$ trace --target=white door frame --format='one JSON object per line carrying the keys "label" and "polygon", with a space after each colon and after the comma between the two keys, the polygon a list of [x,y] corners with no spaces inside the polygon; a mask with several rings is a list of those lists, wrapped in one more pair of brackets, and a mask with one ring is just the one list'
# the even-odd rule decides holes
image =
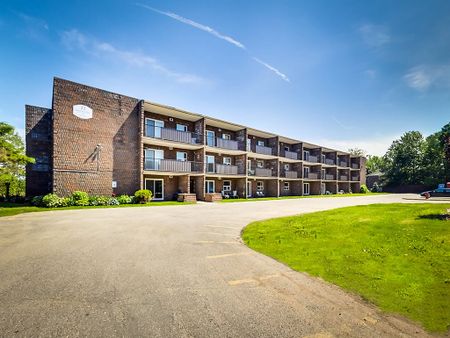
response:
{"label": "white door frame", "polygon": [[[307,196],[308,195],[310,194],[310,184],[308,183],[303,183],[303,195]],[[305,188],[306,186],[307,188],[306,190]],[[307,193],[306,191],[307,190]]]}
{"label": "white door frame", "polygon": [[162,182],[161,186],[162,190],[161,193],[162,197],[160,198],[156,198],[154,197],[155,195],[154,191],[152,191],[153,200],[164,200],[164,179],[154,178],[145,178],[145,187],[147,190],[151,190],[152,189],[148,189],[147,185],[147,181],[160,181]]}
{"label": "white door frame", "polygon": [[[205,155],[206,171],[208,173],[214,173],[216,172],[215,167],[215,156],[213,155]],[[208,168],[209,164],[212,164],[212,171],[209,171]],[[212,158],[213,160],[212,162],[208,162],[208,158],[209,159]]]}
{"label": "white door frame", "polygon": [[248,197],[252,197],[252,183],[251,181],[247,181],[246,186],[246,196]]}
{"label": "white door frame", "polygon": [[[206,130],[206,144],[209,146],[215,146],[215,132],[211,130]],[[211,145],[208,144],[211,137],[212,141],[213,144]],[[208,136],[208,133],[212,134],[212,137]]]}
{"label": "white door frame", "polygon": [[[157,138],[161,138],[162,131],[161,128],[164,128],[164,121],[151,118],[145,118],[146,129],[148,125],[147,121],[149,120],[154,121],[155,126],[154,127],[154,135],[153,137]],[[159,122],[163,125],[161,126],[156,126],[156,122]]]}
{"label": "white door frame", "polygon": [[212,182],[213,193],[215,193],[215,181],[213,180],[205,180],[205,193],[211,193],[207,191],[208,183]]}
{"label": "white door frame", "polygon": [[321,183],[321,194],[325,194],[326,192],[326,184],[325,183]]}

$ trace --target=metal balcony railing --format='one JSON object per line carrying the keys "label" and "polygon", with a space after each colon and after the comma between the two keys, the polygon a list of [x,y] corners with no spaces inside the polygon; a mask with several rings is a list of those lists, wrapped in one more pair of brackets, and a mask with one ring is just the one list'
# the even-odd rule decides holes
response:
{"label": "metal balcony railing", "polygon": [[343,181],[347,181],[348,180],[348,176],[344,175],[340,175],[339,178],[339,180]]}
{"label": "metal balcony railing", "polygon": [[324,164],[330,165],[334,165],[335,164],[335,160],[333,159],[326,158],[324,161]]}
{"label": "metal balcony railing", "polygon": [[298,178],[298,173],[295,171],[285,171],[285,175],[283,175],[287,178],[295,179]]}
{"label": "metal balcony railing", "polygon": [[273,155],[273,153],[272,148],[264,146],[256,145],[256,153],[267,155]]}
{"label": "metal balcony railing", "polygon": [[145,126],[145,136],[148,137],[161,139],[171,141],[184,143],[191,144],[202,144],[202,138],[200,134],[193,132],[185,131],[181,131],[174,129],[156,126],[148,123]]}
{"label": "metal balcony railing", "polygon": [[340,161],[339,164],[341,167],[347,167],[347,162],[344,161]]}
{"label": "metal balcony railing", "polygon": [[325,174],[325,180],[334,180],[334,175],[330,174]]}
{"label": "metal balcony railing", "polygon": [[220,174],[229,175],[236,175],[239,173],[238,168],[238,166],[234,165],[228,165],[220,164],[216,164],[216,173]]}
{"label": "metal balcony railing", "polygon": [[305,160],[310,162],[314,162],[314,163],[318,162],[318,157],[316,156],[310,155],[306,157]]}
{"label": "metal balcony railing", "polygon": [[[238,142],[233,140],[228,140],[220,138],[216,138],[216,142],[215,146],[219,148],[234,150],[238,150]],[[208,145],[210,145],[209,142]]]}
{"label": "metal balcony railing", "polygon": [[167,172],[203,172],[203,163],[197,162],[185,161],[181,161],[169,159],[152,159],[146,158],[144,162],[144,170],[160,171]]}
{"label": "metal balcony railing", "polygon": [[354,169],[359,169],[359,165],[355,163],[352,163],[351,167]]}
{"label": "metal balcony railing", "polygon": [[298,154],[295,152],[289,151],[285,151],[284,153],[284,157],[291,159],[297,160],[298,158]]}
{"label": "metal balcony railing", "polygon": [[307,178],[312,179],[318,179],[319,176],[318,173],[308,173]]}
{"label": "metal balcony railing", "polygon": [[351,181],[359,181],[359,176],[352,176],[351,179]]}
{"label": "metal balcony railing", "polygon": [[258,168],[254,168],[256,169],[249,169],[248,171],[248,175],[254,176],[267,177],[271,177],[272,175],[272,169]]}

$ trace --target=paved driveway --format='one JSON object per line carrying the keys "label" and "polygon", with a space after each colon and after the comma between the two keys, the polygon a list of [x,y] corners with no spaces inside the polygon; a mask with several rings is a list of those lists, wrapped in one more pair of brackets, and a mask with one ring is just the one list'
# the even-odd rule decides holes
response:
{"label": "paved driveway", "polygon": [[21,215],[0,219],[0,336],[82,336],[221,337],[314,337],[347,336],[367,337],[425,335],[421,329],[401,319],[380,314],[374,307],[332,285],[304,274],[295,272],[282,264],[249,249],[241,243],[239,235],[243,226],[254,220],[352,205],[375,203],[406,202],[401,195],[284,200],[224,204],[205,204],[158,207],[56,211]]}

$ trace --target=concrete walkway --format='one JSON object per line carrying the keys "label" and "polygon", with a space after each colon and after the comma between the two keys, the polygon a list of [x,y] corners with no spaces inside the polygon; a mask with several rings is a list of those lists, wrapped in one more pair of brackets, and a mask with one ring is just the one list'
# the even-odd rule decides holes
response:
{"label": "concrete walkway", "polygon": [[315,337],[349,336],[358,337],[427,336],[420,328],[402,319],[381,314],[376,308],[328,283],[291,270],[282,264],[249,249],[241,243],[239,233],[245,225],[255,220],[361,204],[402,202],[413,203],[418,201],[404,200],[402,195],[381,195],[364,197],[299,199],[220,204],[204,204],[177,206],[56,211],[20,215],[0,219],[0,336],[43,337],[59,336],[188,337]]}

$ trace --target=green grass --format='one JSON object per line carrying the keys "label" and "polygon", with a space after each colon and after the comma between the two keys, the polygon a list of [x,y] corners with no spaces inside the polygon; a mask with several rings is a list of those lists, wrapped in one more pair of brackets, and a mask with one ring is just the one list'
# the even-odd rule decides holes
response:
{"label": "green grass", "polygon": [[314,198],[333,198],[344,197],[363,196],[367,196],[378,195],[389,194],[387,193],[354,193],[352,194],[341,194],[323,195],[319,195],[297,196],[288,196],[272,197],[252,198],[232,199],[224,199],[219,202],[222,203],[228,203],[241,202],[264,201],[272,200],[289,199]]}
{"label": "green grass", "polygon": [[180,205],[193,204],[189,202],[165,201],[157,201],[144,204],[129,204],[113,206],[75,206],[56,208],[46,208],[26,205],[22,204],[4,203],[0,203],[0,217],[7,216],[11,216],[23,213],[34,212],[39,212],[61,210],[85,209],[106,208],[113,208],[136,207],[148,207],[161,206],[176,205]]}
{"label": "green grass", "polygon": [[242,238],[250,248],[272,257],[286,264],[297,271],[303,271],[338,285],[343,288],[359,294],[365,299],[375,304],[387,312],[398,313],[420,323],[428,330],[434,332],[446,332],[450,327],[450,221],[443,220],[439,215],[444,213],[450,204],[427,204],[380,204],[342,208],[328,211],[262,221],[251,223],[243,231]]}

